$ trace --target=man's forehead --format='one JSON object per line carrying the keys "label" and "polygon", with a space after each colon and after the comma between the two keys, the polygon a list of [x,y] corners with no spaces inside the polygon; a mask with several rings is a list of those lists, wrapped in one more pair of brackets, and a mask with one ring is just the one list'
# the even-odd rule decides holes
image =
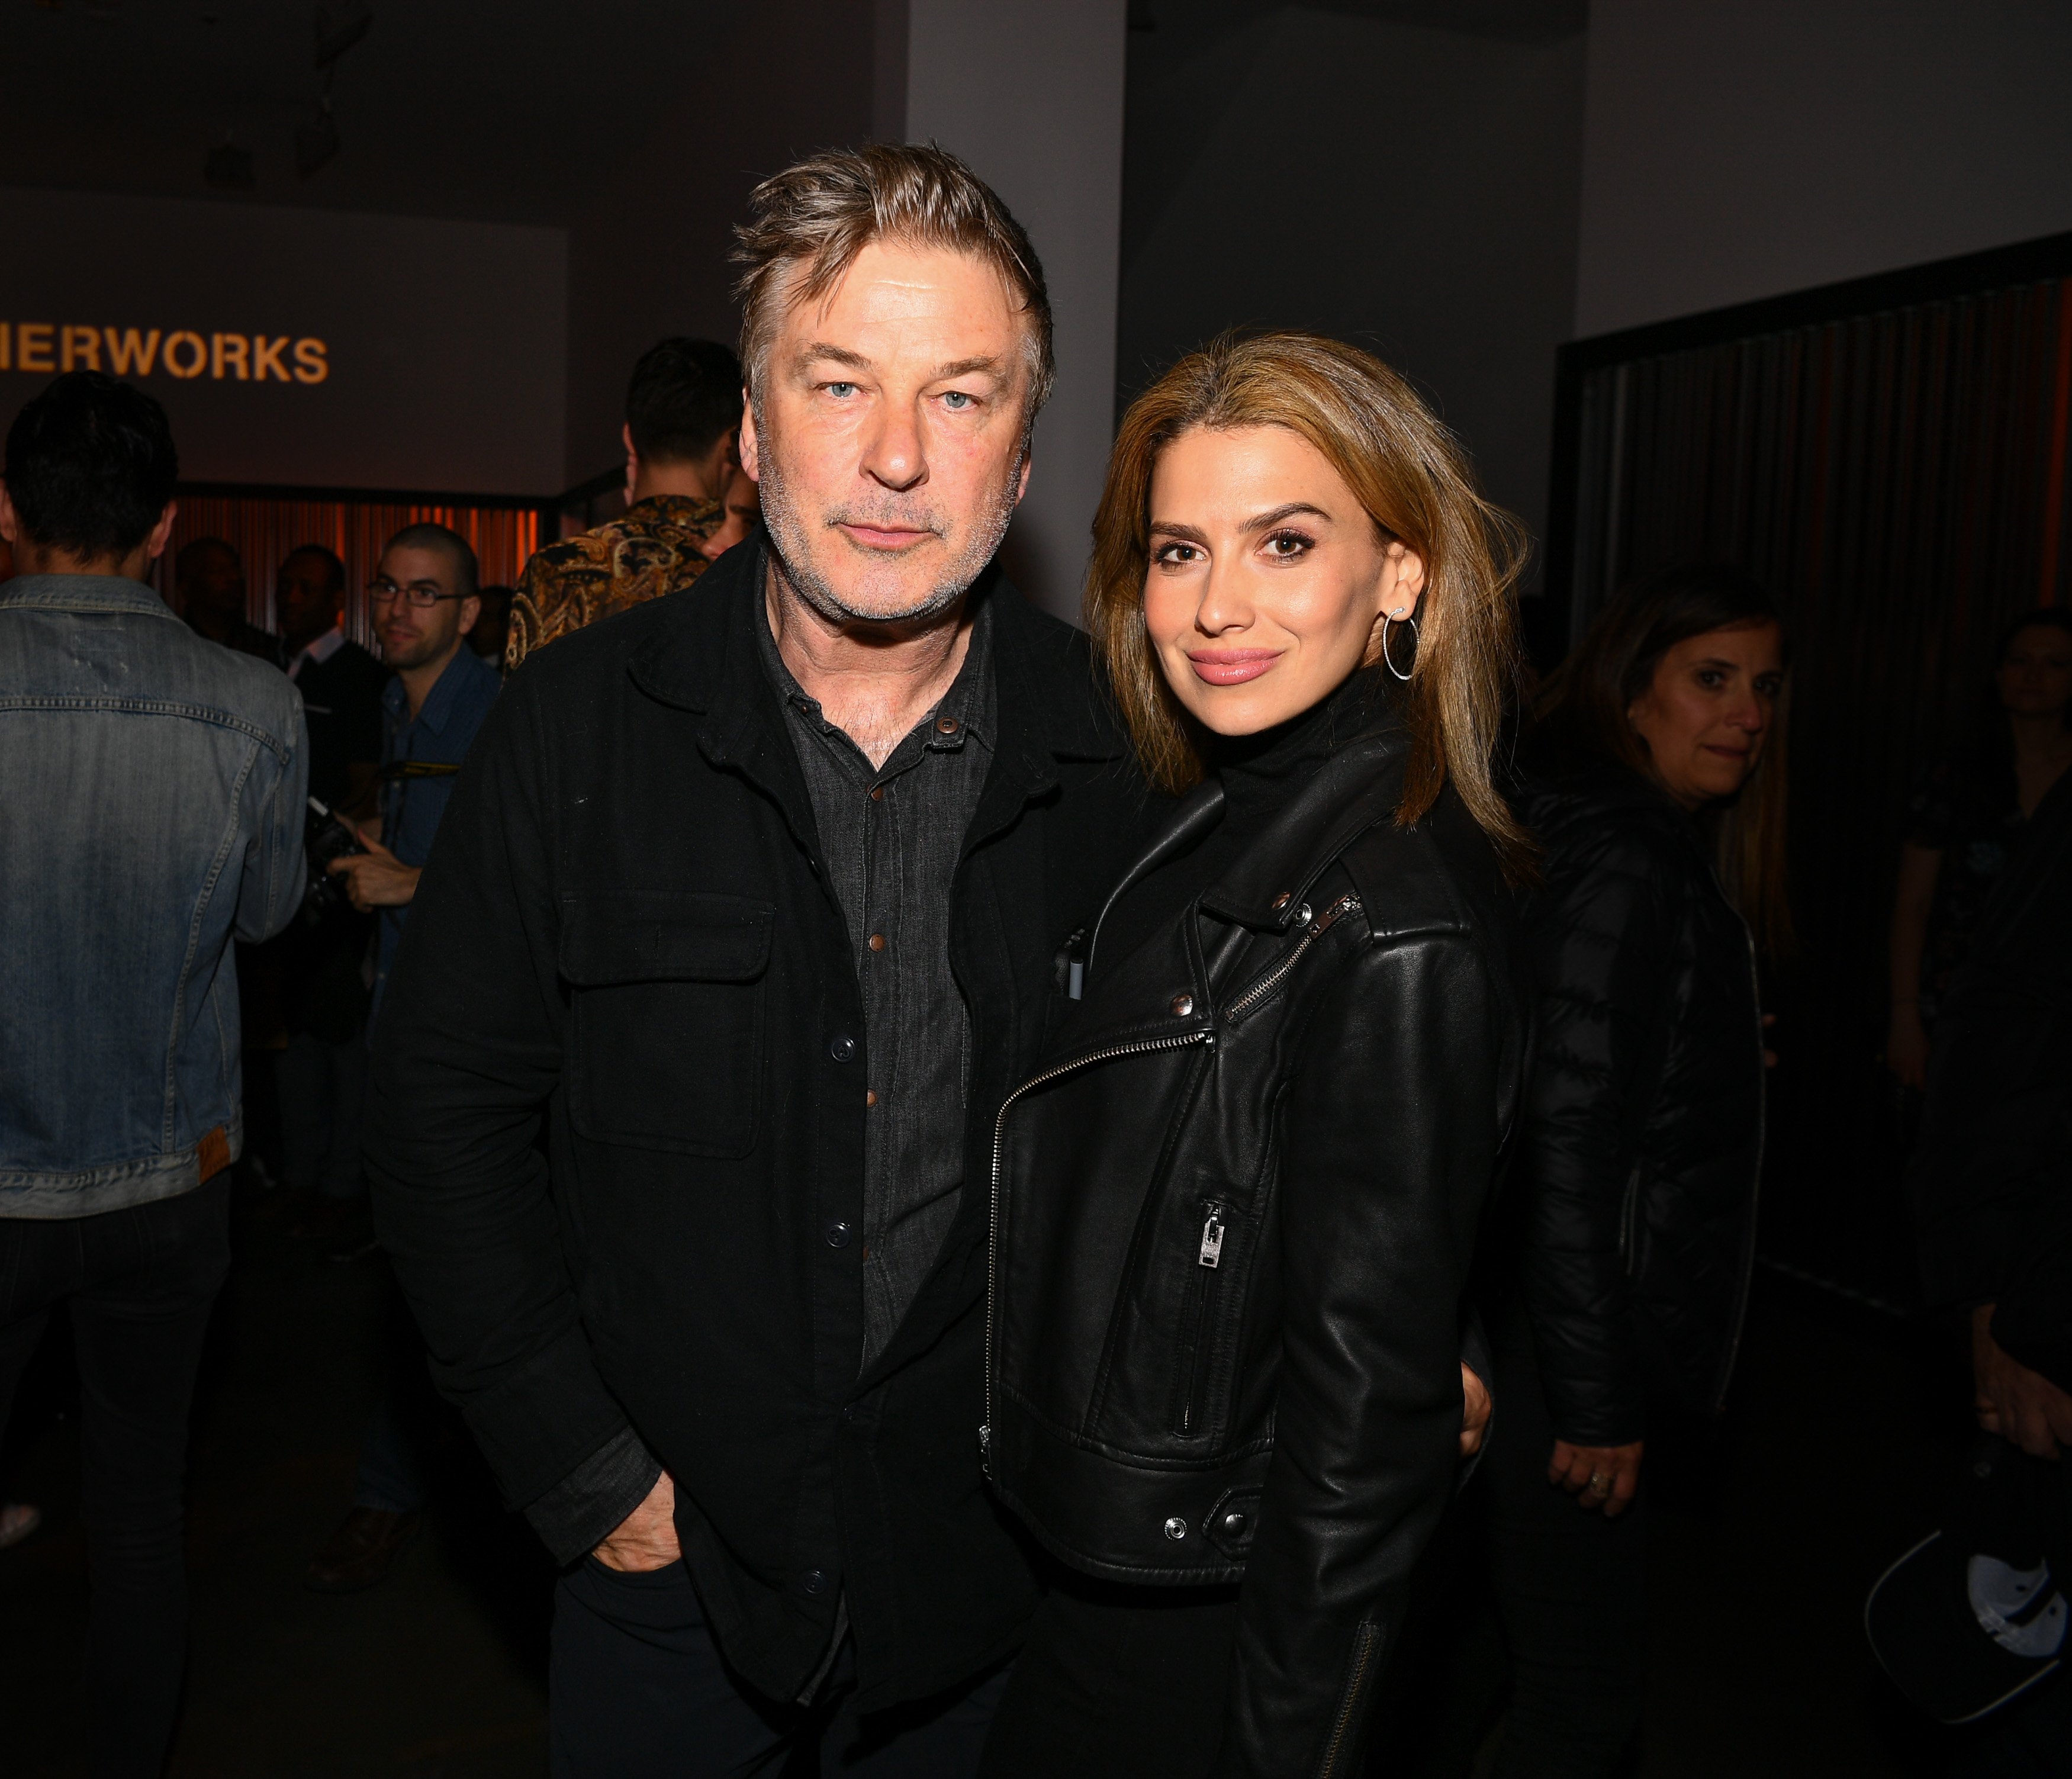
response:
{"label": "man's forehead", "polygon": [[436,580],[443,584],[454,577],[454,560],[450,553],[426,545],[393,545],[382,553],[380,570],[398,581]]}
{"label": "man's forehead", "polygon": [[868,244],[820,298],[788,306],[783,328],[795,338],[837,339],[852,330],[874,331],[927,323],[975,339],[1020,332],[1025,323],[1018,299],[999,268],[981,256],[957,249],[881,240]]}

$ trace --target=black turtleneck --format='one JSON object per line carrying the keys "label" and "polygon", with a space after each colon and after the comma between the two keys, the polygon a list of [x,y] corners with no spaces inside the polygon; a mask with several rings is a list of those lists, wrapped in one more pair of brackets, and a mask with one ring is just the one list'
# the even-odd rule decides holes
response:
{"label": "black turtleneck", "polygon": [[1305,786],[1337,748],[1372,725],[1380,701],[1370,672],[1356,672],[1319,704],[1271,729],[1245,737],[1207,736],[1207,766],[1224,787],[1225,801],[1221,820],[1188,850],[1167,861],[1131,886],[1108,913],[1101,927],[1097,960],[1104,972],[1135,951],[1224,873]]}

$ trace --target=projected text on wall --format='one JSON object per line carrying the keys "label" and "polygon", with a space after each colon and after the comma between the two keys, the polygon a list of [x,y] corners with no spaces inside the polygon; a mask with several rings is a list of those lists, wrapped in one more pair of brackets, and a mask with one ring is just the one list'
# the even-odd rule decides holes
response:
{"label": "projected text on wall", "polygon": [[313,384],[326,382],[330,373],[327,343],[321,338],[227,332],[0,321],[0,370],[45,374],[82,370],[103,371],[120,377],[139,378],[162,374],[175,379]]}

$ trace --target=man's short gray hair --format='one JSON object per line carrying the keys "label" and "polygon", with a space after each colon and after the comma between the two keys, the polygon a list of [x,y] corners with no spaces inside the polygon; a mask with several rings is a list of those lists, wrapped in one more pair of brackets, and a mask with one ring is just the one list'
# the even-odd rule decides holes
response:
{"label": "man's short gray hair", "polygon": [[993,265],[1016,297],[1029,326],[1030,392],[1025,424],[1032,426],[1054,382],[1052,318],[1042,270],[1026,232],[999,199],[960,158],[931,142],[925,145],[878,144],[817,154],[760,183],[750,195],[749,220],[737,228],[734,261],[744,268],[736,288],[743,312],[741,355],[752,398],[760,402],[767,351],[784,315],[798,304],[822,298],[834,287],[865,247],[879,240],[967,253]]}

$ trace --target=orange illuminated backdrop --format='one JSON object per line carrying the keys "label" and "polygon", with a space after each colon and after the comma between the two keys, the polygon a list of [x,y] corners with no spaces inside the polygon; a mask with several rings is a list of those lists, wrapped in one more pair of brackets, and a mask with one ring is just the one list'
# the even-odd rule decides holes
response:
{"label": "orange illuminated backdrop", "polygon": [[319,544],[335,553],[346,564],[346,633],[364,644],[371,643],[364,593],[387,539],[407,525],[428,521],[446,525],[467,540],[478,557],[483,585],[513,585],[539,541],[541,509],[536,504],[475,503],[441,496],[341,493],[331,498],[310,493],[225,491],[203,487],[181,491],[171,543],[156,569],[154,585],[173,604],[173,562],[182,546],[198,538],[221,537],[237,549],[245,565],[249,620],[269,631],[278,631],[273,612],[273,577],[286,557],[301,544]]}

